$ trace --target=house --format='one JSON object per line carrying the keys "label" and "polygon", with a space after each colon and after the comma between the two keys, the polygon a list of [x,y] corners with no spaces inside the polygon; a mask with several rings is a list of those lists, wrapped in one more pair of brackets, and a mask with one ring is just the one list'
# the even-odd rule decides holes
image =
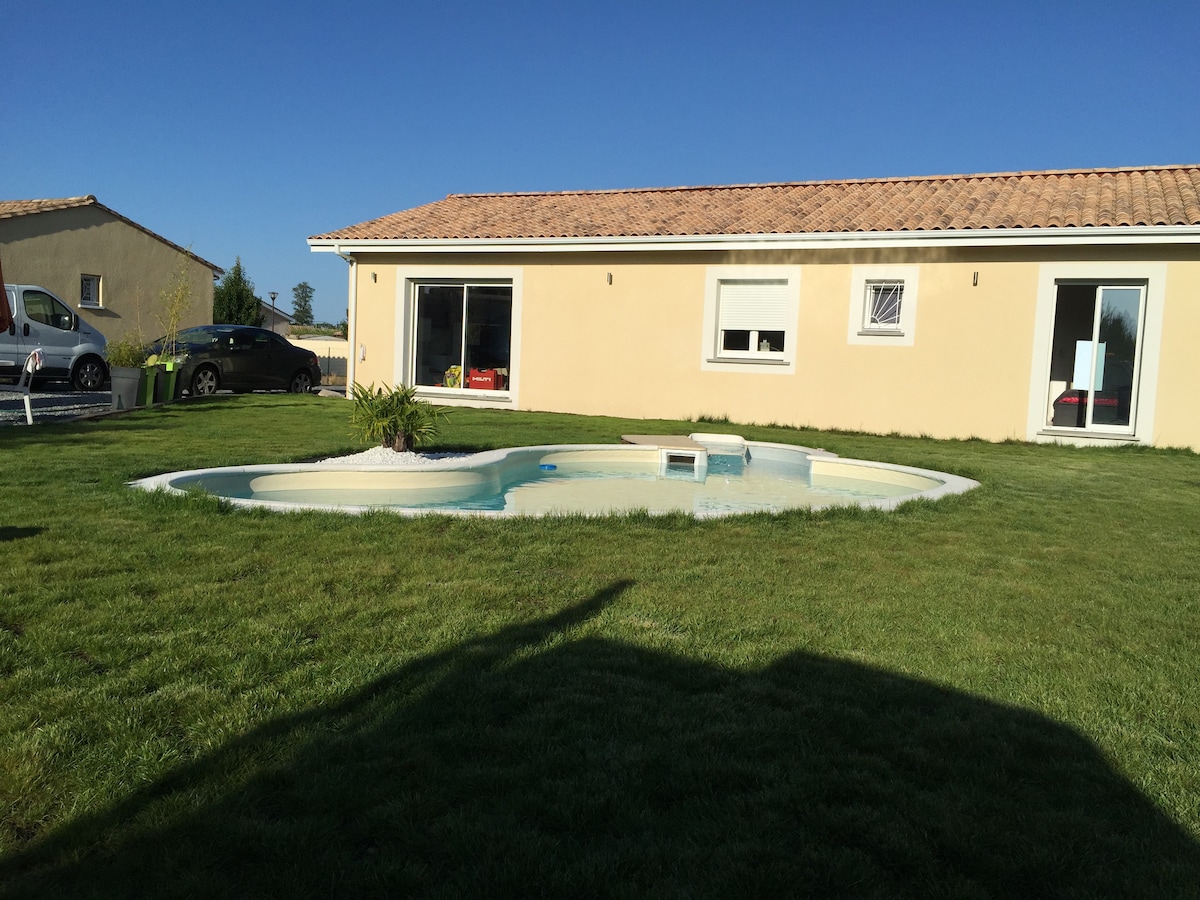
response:
{"label": "house", "polygon": [[90,196],[57,199],[0,201],[0,254],[6,279],[11,283],[37,284],[53,292],[111,340],[139,331],[150,340],[162,333],[160,294],[184,266],[192,286],[192,304],[181,324],[185,327],[212,322],[213,279],[224,273],[222,269],[110,209]]}
{"label": "house", "polygon": [[277,306],[273,300],[269,302],[260,300],[260,308],[261,326],[285,337],[289,334],[291,328],[295,323],[295,318]]}
{"label": "house", "polygon": [[738,421],[952,437],[1111,444],[1132,442],[1200,448],[1200,363],[1192,344],[1200,329],[1200,165],[660,189],[460,195],[310,238],[312,251],[337,253],[349,262],[351,381],[413,384],[436,403],[638,417],[723,417]]}

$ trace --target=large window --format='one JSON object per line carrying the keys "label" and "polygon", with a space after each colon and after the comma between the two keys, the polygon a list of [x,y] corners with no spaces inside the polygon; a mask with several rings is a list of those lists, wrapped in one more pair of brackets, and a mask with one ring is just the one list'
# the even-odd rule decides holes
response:
{"label": "large window", "polygon": [[[1065,441],[1082,444],[1108,444],[1129,441],[1151,442],[1155,439],[1158,398],[1168,263],[1142,261],[1124,262],[1055,262],[1039,264],[1036,314],[1028,393],[1027,439],[1038,441]],[[1167,412],[1173,424],[1176,409]]]}
{"label": "large window", "polygon": [[507,389],[511,356],[512,312],[512,284],[461,283],[419,283],[415,285],[414,384],[423,386],[497,391]]}
{"label": "large window", "polygon": [[1052,336],[1046,423],[1052,427],[1105,431],[1131,431],[1136,418],[1142,325],[1146,293],[1144,284],[1060,283],[1057,288]]}

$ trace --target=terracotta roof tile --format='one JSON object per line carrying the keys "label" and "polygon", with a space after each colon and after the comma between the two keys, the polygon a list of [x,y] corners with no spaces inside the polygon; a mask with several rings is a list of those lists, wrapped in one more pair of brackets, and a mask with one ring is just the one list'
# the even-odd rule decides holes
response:
{"label": "terracotta roof tile", "polygon": [[53,199],[19,200],[15,201],[0,201],[0,218],[12,218],[29,214],[96,204],[95,196],[88,196]]}
{"label": "terracotta roof tile", "polygon": [[548,193],[452,194],[442,200],[317,236],[327,240],[512,239],[839,233],[981,229],[1067,228],[1142,225],[1200,225],[1200,166],[1055,171],[771,184]]}

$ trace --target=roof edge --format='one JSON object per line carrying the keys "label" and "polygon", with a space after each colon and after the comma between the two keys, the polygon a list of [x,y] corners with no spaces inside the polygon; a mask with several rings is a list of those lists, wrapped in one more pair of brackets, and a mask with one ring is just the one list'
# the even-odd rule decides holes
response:
{"label": "roof edge", "polygon": [[396,239],[376,238],[334,238],[318,235],[306,239],[311,252],[459,252],[498,253],[522,250],[545,252],[571,252],[730,249],[798,249],[871,246],[970,246],[1103,244],[1109,245],[1171,243],[1200,244],[1200,225],[1095,226],[1079,227],[800,233],[624,236],[609,237]]}

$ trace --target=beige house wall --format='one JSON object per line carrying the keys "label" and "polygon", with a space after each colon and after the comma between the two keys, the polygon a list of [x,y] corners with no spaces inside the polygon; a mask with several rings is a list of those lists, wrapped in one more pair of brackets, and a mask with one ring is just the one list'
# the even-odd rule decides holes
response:
{"label": "beige house wall", "polygon": [[1158,376],[1157,414],[1155,420],[1154,443],[1159,446],[1189,447],[1200,452],[1200,356],[1196,344],[1200,329],[1200,259],[1171,263],[1168,268],[1167,298],[1163,318],[1161,355]]}
{"label": "beige house wall", "polygon": [[[163,334],[160,296],[182,264],[186,266],[194,300],[181,326],[212,323],[213,270],[163,241],[92,205],[42,212],[0,220],[0,257],[7,283],[37,284],[57,295],[85,320],[112,341],[139,329],[148,340]],[[81,275],[100,276],[102,308],[80,307]]]}
{"label": "beige house wall", "polygon": [[[1050,349],[1038,339],[1040,278],[1056,266],[1079,263],[1151,271],[1166,291],[1158,359],[1144,359],[1143,389],[1152,383],[1158,392],[1152,428],[1140,423],[1136,439],[1200,449],[1200,416],[1193,414],[1200,391],[1200,368],[1189,345],[1200,324],[1200,256],[1195,248],[1051,247],[739,252],[628,252],[475,254],[359,254],[356,268],[355,381],[395,384],[407,380],[409,347],[406,279],[503,271],[515,273],[512,391],[505,399],[487,392],[429,392],[442,402],[645,418],[727,417],[734,421],[995,440],[1055,437],[1030,431],[1048,386],[1033,384],[1034,373]],[[706,274],[711,266],[793,266],[799,274],[799,305],[793,366],[739,371],[738,367],[706,366],[714,336],[705,332]],[[909,266],[919,273],[915,318],[911,342],[854,343],[852,337],[862,301],[854,275],[861,266]]]}

